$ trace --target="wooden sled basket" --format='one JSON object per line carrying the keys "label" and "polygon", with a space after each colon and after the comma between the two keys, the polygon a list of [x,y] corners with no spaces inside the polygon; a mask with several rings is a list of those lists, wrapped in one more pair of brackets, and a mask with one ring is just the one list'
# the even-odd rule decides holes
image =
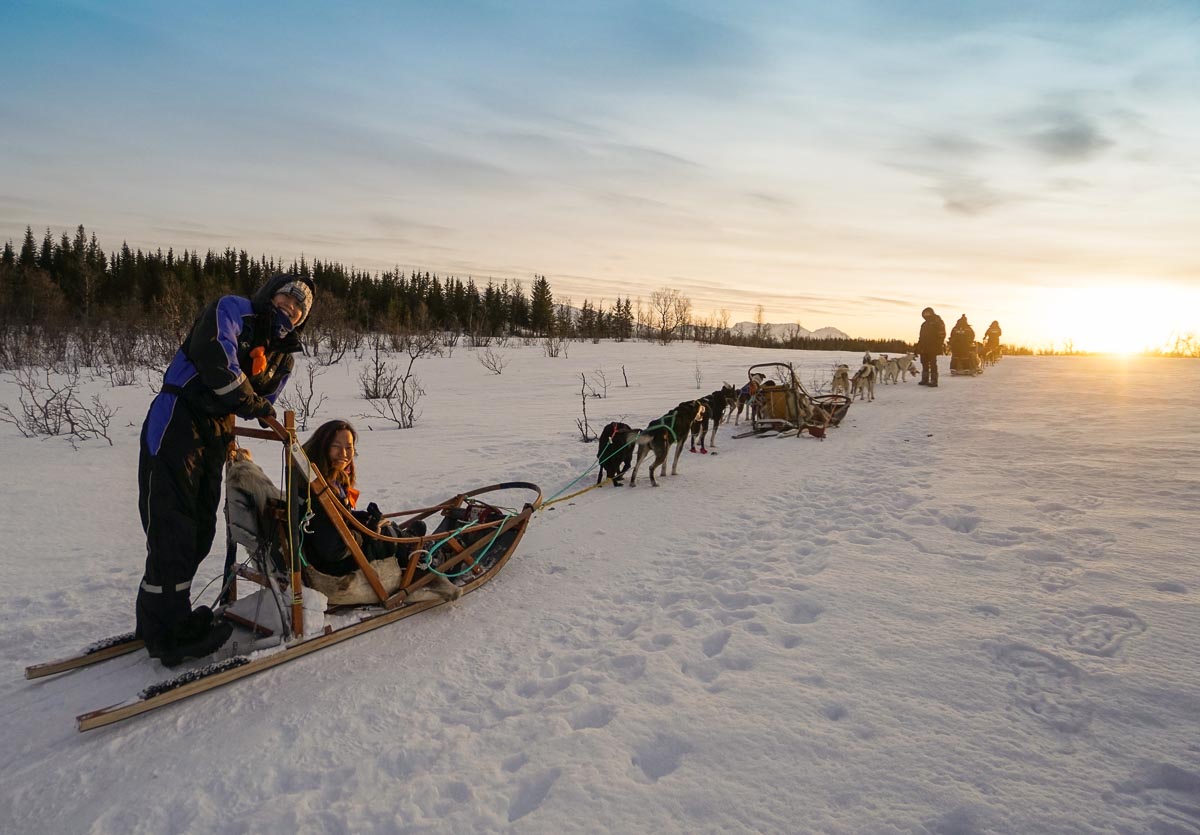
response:
{"label": "wooden sled basket", "polygon": [[[542,506],[542,492],[536,484],[516,481],[490,485],[459,494],[433,506],[387,513],[383,518],[404,529],[421,519],[433,530],[422,536],[388,536],[363,525],[333,494],[323,477],[308,461],[295,436],[292,413],[285,414],[285,426],[274,425],[268,430],[236,429],[238,435],[279,440],[287,446],[291,478],[305,479],[313,511],[326,514],[339,534],[358,569],[344,576],[331,576],[304,564],[300,524],[303,514],[295,499],[294,484],[285,486],[286,502],[227,488],[226,605],[236,602],[238,578],[279,592],[309,588],[321,594],[329,610],[349,606],[365,606],[390,611],[409,603],[436,598],[453,599],[489,581],[506,563],[518,545],[534,513]],[[290,636],[305,635],[303,594],[291,593],[291,623],[285,627]],[[399,557],[369,561],[362,546],[370,540],[398,545]],[[520,509],[508,509],[493,503],[506,490],[533,494]],[[254,555],[254,566],[236,561],[239,543]],[[226,616],[245,626],[258,626],[229,611]],[[259,531],[247,522],[258,515]]]}

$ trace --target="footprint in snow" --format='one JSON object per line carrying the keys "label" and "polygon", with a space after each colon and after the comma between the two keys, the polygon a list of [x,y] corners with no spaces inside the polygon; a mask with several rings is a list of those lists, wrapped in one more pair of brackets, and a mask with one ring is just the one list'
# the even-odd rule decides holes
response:
{"label": "footprint in snow", "polygon": [[1156,819],[1148,822],[1148,831],[1167,833],[1183,833],[1200,831],[1200,773],[1166,762],[1152,762],[1146,764],[1126,780],[1115,785],[1113,790],[1102,795],[1107,802],[1124,805],[1133,799],[1152,809]]}
{"label": "footprint in snow", "polygon": [[727,629],[710,634],[702,643],[702,650],[705,656],[711,658],[721,653],[724,649],[732,633]]}
{"label": "footprint in snow", "polygon": [[786,605],[783,610],[781,617],[785,622],[795,625],[809,624],[815,622],[825,611],[823,607],[813,602],[800,600]]}
{"label": "footprint in snow", "polygon": [[1019,643],[1005,643],[997,646],[993,651],[997,660],[1011,671],[1015,679],[1008,687],[1015,706],[1021,713],[1063,733],[1077,733],[1085,729],[1090,721],[1092,709],[1084,697],[1080,683],[1082,676],[1077,667],[1052,653]]}
{"label": "footprint in snow", "polygon": [[512,823],[537,810],[549,794],[553,786],[561,774],[561,769],[554,768],[522,780],[515,795],[509,802],[508,821]]}
{"label": "footprint in snow", "polygon": [[670,734],[660,733],[652,740],[646,740],[634,746],[634,754],[631,759],[631,764],[637,767],[650,783],[655,783],[677,770],[682,763],[683,757],[692,751],[692,747],[686,740]]}
{"label": "footprint in snow", "polygon": [[569,715],[568,722],[573,730],[579,730],[597,728],[601,728],[609,724],[616,715],[615,709],[609,705],[599,704],[592,704],[575,711]]}
{"label": "footprint in snow", "polygon": [[1099,606],[1090,608],[1083,613],[1056,619],[1065,632],[1067,645],[1078,652],[1099,657],[1114,657],[1127,639],[1146,630],[1145,622],[1129,609]]}

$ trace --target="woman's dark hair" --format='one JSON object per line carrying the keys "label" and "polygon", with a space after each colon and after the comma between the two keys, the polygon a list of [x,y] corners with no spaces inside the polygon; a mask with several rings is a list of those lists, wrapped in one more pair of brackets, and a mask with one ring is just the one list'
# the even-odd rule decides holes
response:
{"label": "woman's dark hair", "polygon": [[306,456],[328,482],[335,479],[345,487],[354,487],[356,483],[356,472],[355,463],[352,458],[344,476],[339,473],[336,476],[330,462],[330,447],[339,431],[349,431],[354,442],[357,443],[357,432],[349,422],[338,419],[326,422],[315,430],[303,447]]}

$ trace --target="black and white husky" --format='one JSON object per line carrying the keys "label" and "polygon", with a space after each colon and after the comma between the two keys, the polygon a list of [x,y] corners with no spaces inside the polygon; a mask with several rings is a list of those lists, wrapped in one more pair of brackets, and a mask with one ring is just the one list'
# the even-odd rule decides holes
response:
{"label": "black and white husky", "polygon": [[637,474],[644,458],[652,451],[655,456],[649,470],[652,486],[658,486],[653,474],[656,468],[660,469],[660,475],[665,475],[666,459],[672,443],[676,446],[671,475],[677,474],[677,466],[684,442],[692,425],[702,413],[705,407],[701,400],[681,402],[676,408],[649,424],[639,435],[636,442],[637,448],[637,456],[630,479],[630,487],[635,486]]}
{"label": "black and white husky", "polygon": [[[708,446],[716,447],[715,439],[718,427],[726,416],[734,410],[738,397],[737,389],[731,384],[725,382],[720,390],[715,391],[701,399],[705,407],[692,425],[690,435],[691,439],[690,452],[697,452],[696,445],[697,435],[700,440],[700,453],[708,454]],[[706,437],[711,426],[711,435],[706,446]]]}

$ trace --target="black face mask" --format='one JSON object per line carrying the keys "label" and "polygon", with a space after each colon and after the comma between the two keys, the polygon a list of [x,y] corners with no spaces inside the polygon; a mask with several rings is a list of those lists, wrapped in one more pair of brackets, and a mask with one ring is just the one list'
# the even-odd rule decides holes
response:
{"label": "black face mask", "polygon": [[273,324],[272,326],[275,338],[281,340],[295,329],[288,313],[279,308],[273,307]]}

